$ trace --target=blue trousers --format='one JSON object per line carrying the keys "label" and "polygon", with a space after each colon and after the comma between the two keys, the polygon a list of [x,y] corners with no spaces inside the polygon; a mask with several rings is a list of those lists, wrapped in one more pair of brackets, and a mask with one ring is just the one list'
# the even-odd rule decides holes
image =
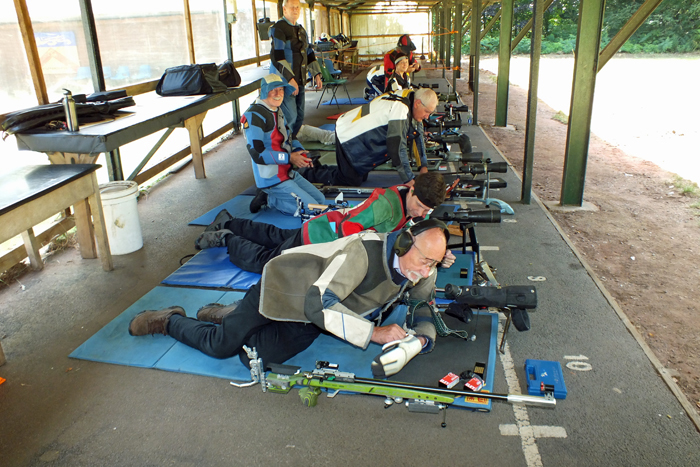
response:
{"label": "blue trousers", "polygon": [[268,205],[276,209],[285,214],[293,215],[297,209],[297,199],[291,194],[293,193],[300,198],[305,205],[312,204],[325,204],[325,196],[310,182],[300,175],[295,170],[291,170],[289,174],[292,178],[272,187],[263,189],[268,195]]}
{"label": "blue trousers", "polygon": [[285,96],[281,106],[285,119],[288,128],[291,128],[293,136],[296,136],[303,124],[305,112],[305,88],[304,83],[297,82],[299,89],[297,96]]}

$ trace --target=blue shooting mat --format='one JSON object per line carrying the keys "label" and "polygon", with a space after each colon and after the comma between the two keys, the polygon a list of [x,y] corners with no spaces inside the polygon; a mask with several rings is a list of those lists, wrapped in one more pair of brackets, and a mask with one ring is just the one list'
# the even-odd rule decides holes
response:
{"label": "blue shooting mat", "polygon": [[246,290],[260,280],[260,274],[245,271],[231,263],[226,247],[204,249],[161,282],[164,284],[182,286],[222,288],[237,290]]}
{"label": "blue shooting mat", "polygon": [[70,354],[72,358],[132,366],[147,367],[155,367],[159,359],[178,342],[173,339],[162,335],[139,337],[130,336],[128,332],[128,324],[135,315],[144,310],[156,310],[175,305],[182,306],[189,316],[195,316],[197,311],[201,306],[221,300],[225,292],[208,290],[164,287],[156,287],[105,326]]}
{"label": "blue shooting mat", "polygon": [[[243,297],[244,293],[168,287],[156,287],[128,308],[69,355],[73,358],[108,363],[149,368],[223,378],[238,381],[250,381],[250,373],[237,356],[226,359],[214,359],[167,336],[129,336],[128,324],[135,315],[144,310],[156,310],[175,305],[182,306],[189,317],[195,317],[199,308],[210,303],[230,304]],[[322,335],[307,349],[285,363],[299,366],[306,370],[314,369],[316,360],[326,360],[339,364],[343,371],[352,372],[361,377],[372,377],[370,363],[381,351],[381,346],[372,343],[364,350],[352,346],[332,336]],[[405,322],[406,306],[399,306],[387,317],[386,324]]]}
{"label": "blue shooting mat", "polygon": [[[242,382],[250,381],[250,373],[237,356],[226,359],[212,358],[169,337],[160,335],[135,337],[128,334],[128,325],[132,318],[141,311],[148,309],[155,310],[174,305],[182,306],[189,317],[194,317],[198,309],[209,303],[229,304],[243,297],[243,293],[168,287],[156,287],[123,312],[70,354],[71,358],[214,377]],[[439,338],[434,351],[414,358],[393,380],[436,386],[437,380],[431,381],[432,377],[447,368],[451,368],[458,360],[460,365],[471,365],[474,356],[486,365],[486,390],[492,390],[495,360],[497,329],[497,317],[487,313],[480,316],[476,333],[479,337],[475,342],[469,342],[454,338]],[[285,363],[298,366],[305,370],[313,369],[318,359],[338,364],[341,371],[350,372],[361,378],[371,378],[371,362],[381,351],[381,346],[372,343],[364,350],[352,346],[332,336],[321,335],[310,347]],[[490,410],[490,400],[466,401],[460,398],[453,406],[486,411]],[[397,306],[383,324],[402,324],[405,320],[406,306]],[[487,330],[490,326],[492,335],[488,336],[481,330]],[[461,369],[451,369],[459,373]]]}
{"label": "blue shooting mat", "polygon": [[272,224],[284,229],[301,228],[301,220],[293,216],[284,214],[275,209],[264,209],[254,214],[250,212],[249,206],[252,198],[246,195],[238,195],[230,200],[212,209],[203,215],[191,221],[188,225],[198,225],[207,226],[213,222],[216,216],[222,209],[226,209],[233,217],[244,218]]}
{"label": "blue shooting mat", "polygon": [[353,105],[358,106],[369,103],[363,98],[354,97],[349,100],[348,98],[339,98],[330,100],[323,103],[320,105],[335,105],[337,101],[337,105]]}

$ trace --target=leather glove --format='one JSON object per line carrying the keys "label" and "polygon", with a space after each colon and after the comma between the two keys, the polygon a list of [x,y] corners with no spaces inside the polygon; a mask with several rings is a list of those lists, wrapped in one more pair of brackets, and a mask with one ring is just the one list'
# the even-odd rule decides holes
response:
{"label": "leather glove", "polygon": [[386,343],[382,348],[382,353],[375,357],[371,365],[372,372],[375,377],[382,378],[390,376],[397,373],[414,357],[421,351],[422,345],[419,339],[412,334],[400,340]]}

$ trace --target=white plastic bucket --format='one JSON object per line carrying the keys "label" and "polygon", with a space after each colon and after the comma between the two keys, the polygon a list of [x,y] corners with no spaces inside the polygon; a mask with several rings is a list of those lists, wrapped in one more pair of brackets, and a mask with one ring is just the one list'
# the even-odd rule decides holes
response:
{"label": "white plastic bucket", "polygon": [[112,255],[124,255],[139,250],[143,245],[142,233],[137,208],[138,184],[133,181],[116,181],[100,185],[100,192],[110,248]]}

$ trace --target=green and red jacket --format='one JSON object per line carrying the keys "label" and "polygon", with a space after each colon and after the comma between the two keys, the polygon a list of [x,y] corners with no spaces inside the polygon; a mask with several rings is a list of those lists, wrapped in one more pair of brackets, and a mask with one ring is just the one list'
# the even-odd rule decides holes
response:
{"label": "green and red jacket", "polygon": [[381,233],[386,233],[398,230],[404,227],[408,220],[406,213],[406,197],[410,188],[405,185],[398,185],[387,188],[376,188],[367,199],[357,206],[348,209],[331,211],[311,219],[302,226],[302,234],[303,244],[313,244],[330,242],[365,230],[371,230]]}

